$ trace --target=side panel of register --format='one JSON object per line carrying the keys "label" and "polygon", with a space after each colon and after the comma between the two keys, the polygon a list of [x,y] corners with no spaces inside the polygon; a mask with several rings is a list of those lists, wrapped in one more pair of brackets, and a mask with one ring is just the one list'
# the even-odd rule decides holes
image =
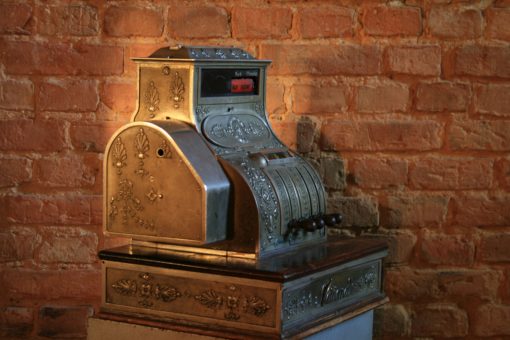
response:
{"label": "side panel of register", "polygon": [[107,148],[104,161],[106,178],[104,190],[104,225],[106,233],[116,235],[150,241],[192,245],[203,245],[227,239],[228,208],[230,189],[230,184],[217,161],[199,135],[187,124],[174,121],[134,122],[119,130],[112,138]]}

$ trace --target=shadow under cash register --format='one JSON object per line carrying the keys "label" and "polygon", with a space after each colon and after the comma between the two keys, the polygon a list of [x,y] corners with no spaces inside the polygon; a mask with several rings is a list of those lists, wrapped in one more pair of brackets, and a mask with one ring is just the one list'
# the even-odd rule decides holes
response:
{"label": "shadow under cash register", "polygon": [[[207,334],[225,338],[299,338],[315,336],[332,329],[351,332],[340,327],[348,319],[356,318],[387,301],[382,288],[382,261],[387,253],[386,242],[376,239],[327,239],[327,228],[341,223],[341,213],[327,213],[325,190],[318,174],[308,162],[287,148],[275,135],[268,121],[265,107],[266,93],[266,71],[269,61],[255,59],[245,51],[235,48],[177,46],[158,50],[149,57],[133,59],[138,63],[138,108],[130,123],[119,129],[112,137],[105,152],[104,169],[104,230],[106,235],[132,238],[131,245],[101,251],[103,286],[100,318],[122,320],[131,323],[156,322],[197,334]],[[371,319],[363,328],[372,328]]]}

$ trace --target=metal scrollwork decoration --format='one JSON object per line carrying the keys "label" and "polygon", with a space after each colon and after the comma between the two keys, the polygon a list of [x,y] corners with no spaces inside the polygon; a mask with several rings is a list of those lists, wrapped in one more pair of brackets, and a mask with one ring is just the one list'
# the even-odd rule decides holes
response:
{"label": "metal scrollwork decoration", "polygon": [[154,300],[159,300],[168,303],[173,301],[182,296],[182,295],[178,289],[170,285],[164,284],[154,283],[154,277],[148,273],[143,273],[139,275],[140,280],[121,279],[113,283],[111,286],[116,293],[125,296],[137,296],[141,298],[138,302],[139,305],[146,308],[152,307],[154,304]]}
{"label": "metal scrollwork decoration", "polygon": [[184,97],[185,87],[184,83],[179,73],[175,71],[171,84],[171,98],[174,103],[174,108],[177,109],[180,107],[180,103],[184,101]]}
{"label": "metal scrollwork decoration", "polygon": [[144,100],[145,98],[145,105],[147,109],[151,114],[151,118],[155,117],[154,116],[154,112],[158,111],[159,109],[159,104],[160,100],[159,96],[159,92],[155,85],[153,81],[150,81],[145,93]]}
{"label": "metal scrollwork decoration", "polygon": [[144,165],[144,159],[148,157],[148,152],[150,147],[149,140],[147,136],[141,127],[135,138],[134,142],[135,146],[136,154],[135,156],[139,159],[139,167],[135,170],[135,174],[142,176],[142,177],[149,173],[145,170]]}
{"label": "metal scrollwork decoration", "polygon": [[257,122],[244,122],[236,117],[235,116],[229,118],[227,125],[217,124],[213,125],[211,129],[211,134],[216,137],[220,138],[231,137],[235,139],[239,142],[245,144],[249,142],[254,137],[262,136],[267,130],[264,126]]}
{"label": "metal scrollwork decoration", "polygon": [[122,175],[122,170],[121,170],[125,165],[126,167],[127,154],[126,149],[120,137],[117,137],[113,143],[112,155],[113,159],[113,165],[117,170],[118,175]]}
{"label": "metal scrollwork decoration", "polygon": [[[217,310],[225,310],[224,317],[226,320],[233,321],[239,320],[241,316],[240,313],[251,314],[262,318],[271,307],[261,298],[257,296],[239,296],[233,293],[229,294],[223,294],[212,289],[209,290],[204,291],[199,294],[195,295],[194,299],[207,308]],[[232,292],[236,291],[236,287],[234,286],[229,288]]]}

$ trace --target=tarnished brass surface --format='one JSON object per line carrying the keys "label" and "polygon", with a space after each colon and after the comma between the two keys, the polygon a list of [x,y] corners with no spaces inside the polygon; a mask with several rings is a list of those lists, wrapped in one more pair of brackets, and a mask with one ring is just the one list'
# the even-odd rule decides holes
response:
{"label": "tarnished brass surface", "polygon": [[277,283],[176,270],[156,268],[151,268],[129,264],[104,261],[103,266],[104,289],[103,294],[103,305],[106,310],[112,310],[128,312],[150,314],[158,316],[192,320],[197,322],[223,324],[231,327],[261,330],[268,332],[275,332],[280,327],[279,310],[281,294]]}
{"label": "tarnished brass surface", "polygon": [[[378,251],[347,262],[340,262],[327,269],[313,270],[313,263],[299,265],[307,268],[308,274],[294,279],[287,279],[285,274],[279,280],[277,274],[290,270],[286,266],[279,269],[261,268],[252,263],[219,262],[217,257],[210,260],[203,254],[200,259],[161,253],[161,259],[154,261],[154,253],[139,257],[136,264],[117,261],[122,257],[116,257],[114,252],[110,251],[103,261],[103,306],[105,311],[172,320],[186,320],[206,325],[223,325],[233,328],[277,334],[291,335],[336,319],[342,315],[369,304],[383,301],[385,297],[382,291],[381,260],[387,251]],[[141,256],[142,248],[133,251]]]}
{"label": "tarnished brass surface", "polygon": [[138,122],[125,126],[112,137],[105,154],[104,226],[107,233],[143,239],[175,243],[196,244],[205,244],[225,239],[227,231],[227,211],[223,210],[215,211],[218,204],[228,205],[230,185],[227,179],[216,160],[198,134],[187,125],[179,122],[155,121],[151,122]]}

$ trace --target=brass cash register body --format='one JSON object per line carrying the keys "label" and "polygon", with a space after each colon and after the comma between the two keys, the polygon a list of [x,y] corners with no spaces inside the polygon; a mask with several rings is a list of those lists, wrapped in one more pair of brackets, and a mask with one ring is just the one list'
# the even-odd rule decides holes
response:
{"label": "brass cash register body", "polygon": [[270,127],[265,110],[265,85],[267,61],[255,59],[243,50],[235,48],[178,47],[160,49],[147,58],[134,59],[138,64],[138,107],[130,122],[112,136],[105,153],[104,218],[105,234],[133,238],[132,244],[121,249],[101,251],[100,256],[103,261],[103,310],[112,313],[123,313],[176,320],[203,325],[207,323],[279,336],[318,326],[320,320],[337,318],[339,310],[384,300],[381,288],[381,261],[386,251],[381,242],[366,242],[357,248],[351,243],[327,241],[327,226],[341,222],[338,214],[326,214],[326,195],[318,174],[310,164],[290,150],[277,138]]}

